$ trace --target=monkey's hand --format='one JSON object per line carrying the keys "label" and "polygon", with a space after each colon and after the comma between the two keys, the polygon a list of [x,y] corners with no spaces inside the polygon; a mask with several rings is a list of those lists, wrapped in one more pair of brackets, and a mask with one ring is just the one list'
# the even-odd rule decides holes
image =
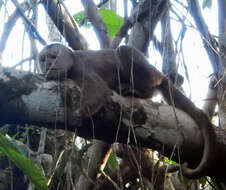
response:
{"label": "monkey's hand", "polygon": [[80,113],[84,116],[89,117],[96,113],[100,110],[101,107],[105,105],[109,97],[112,93],[112,92],[107,85],[106,82],[95,73],[89,73],[88,76],[84,76],[83,82],[82,80],[81,83],[81,88],[82,92],[81,99],[81,104]]}

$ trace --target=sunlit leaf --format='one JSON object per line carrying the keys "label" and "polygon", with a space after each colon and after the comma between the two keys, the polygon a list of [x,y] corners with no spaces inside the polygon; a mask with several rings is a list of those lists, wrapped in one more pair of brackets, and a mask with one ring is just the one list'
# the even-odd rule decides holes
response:
{"label": "sunlit leaf", "polygon": [[109,10],[105,10],[103,9],[101,10],[100,11],[100,12],[104,22],[105,23],[110,36],[115,36],[118,31],[123,24],[124,22],[123,18],[118,15],[113,11]]}
{"label": "sunlit leaf", "polygon": [[[105,24],[107,28],[107,30],[110,36],[115,36],[118,31],[123,24],[124,22],[123,18],[115,13],[115,12],[110,10],[100,9],[99,11],[102,17],[103,21]],[[77,13],[73,16],[76,21],[76,22],[80,24],[83,19],[84,19],[85,15],[84,11]],[[91,26],[90,22],[86,22],[84,26],[86,27],[90,27]]]}
{"label": "sunlit leaf", "polygon": [[203,0],[202,7],[203,9],[208,8],[210,9],[212,6],[212,0]]}
{"label": "sunlit leaf", "polygon": [[108,160],[108,163],[111,170],[114,170],[118,168],[118,163],[115,155],[113,151],[112,150]]}
{"label": "sunlit leaf", "polygon": [[48,188],[45,182],[45,179],[41,172],[32,162],[32,161],[20,153],[20,152],[17,147],[17,146],[10,142],[11,141],[4,136],[5,135],[0,134],[0,151],[10,159],[16,166],[22,170],[25,175],[29,178],[31,182],[35,185],[36,189],[43,190],[48,190]]}
{"label": "sunlit leaf", "polygon": [[165,161],[166,163],[176,165],[177,163],[176,162],[171,160],[166,157],[165,156]]}

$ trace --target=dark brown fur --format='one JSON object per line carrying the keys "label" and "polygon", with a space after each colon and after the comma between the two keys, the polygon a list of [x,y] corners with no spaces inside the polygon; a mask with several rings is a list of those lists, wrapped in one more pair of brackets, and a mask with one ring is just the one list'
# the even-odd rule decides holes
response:
{"label": "dark brown fur", "polygon": [[191,116],[196,122],[202,133],[204,141],[204,145],[203,156],[201,161],[197,168],[193,169],[188,168],[186,164],[182,165],[182,171],[184,176],[191,178],[198,178],[206,174],[211,165],[214,161],[216,148],[216,139],[214,130],[206,115],[199,109],[175,87],[173,86],[165,76],[154,67],[150,65],[141,52],[133,48],[126,46],[121,46],[115,50],[85,51],[73,51],[66,47],[60,44],[53,44],[45,47],[41,52],[39,56],[41,70],[46,74],[48,78],[56,79],[60,76],[69,78],[73,80],[81,87],[83,94],[81,108],[81,112],[86,115],[91,115],[98,111],[101,106],[105,104],[107,97],[111,94],[111,90],[114,90],[124,96],[132,96],[140,98],[151,98],[155,90],[160,90],[168,103],[174,102],[175,107],[179,108]]}

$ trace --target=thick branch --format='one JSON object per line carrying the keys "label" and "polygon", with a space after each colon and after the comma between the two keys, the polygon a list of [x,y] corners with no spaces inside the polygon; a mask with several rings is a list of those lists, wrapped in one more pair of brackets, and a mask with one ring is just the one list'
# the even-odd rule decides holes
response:
{"label": "thick branch", "polygon": [[[129,43],[131,44],[135,44],[137,48],[141,50],[143,52],[145,52],[148,46],[149,42],[152,38],[153,32],[156,25],[159,20],[164,13],[166,9],[166,5],[167,1],[165,0],[157,1],[159,0],[148,1],[150,0],[144,0],[146,1],[142,1],[135,7],[130,16],[125,22],[116,35],[112,43],[112,47],[115,48],[119,45],[121,41],[126,35],[129,29],[133,26],[134,26],[134,33],[131,39],[132,40],[136,41],[136,43],[132,42]],[[143,26],[142,25],[145,21],[146,25],[147,26]],[[141,31],[140,27],[142,26],[142,31]],[[147,18],[149,18],[148,22]],[[139,36],[142,35],[144,36]]]}
{"label": "thick branch", "polygon": [[226,10],[225,12],[226,8],[226,2],[223,0],[218,0],[218,18],[219,22],[218,23],[219,35],[221,35],[226,32],[226,21],[225,23],[226,17]]}
{"label": "thick branch", "polygon": [[92,0],[83,0],[81,1],[83,5],[87,16],[91,22],[93,26],[97,36],[100,42],[101,48],[109,48],[110,46],[110,38],[107,31],[106,27],[101,17],[100,13],[99,13],[95,4]]}
{"label": "thick branch", "polygon": [[74,50],[78,50],[87,49],[87,44],[84,38],[80,33],[78,29],[73,25],[70,18],[64,9],[61,8],[57,0],[43,0],[42,3],[46,11],[49,15],[55,24],[58,29],[65,38],[69,44]]}
{"label": "thick branch", "polygon": [[207,94],[206,95],[205,101],[203,106],[203,110],[207,115],[210,119],[211,118],[215,115],[214,114],[217,103],[217,89],[215,85],[216,85],[216,79],[214,78],[213,77],[210,81]]}
{"label": "thick branch", "polygon": [[[96,140],[95,141],[94,139],[93,144],[89,149],[88,151],[89,161],[90,164],[85,168],[87,172],[87,175],[94,181],[96,181],[97,174],[99,171],[99,167],[104,157],[108,151],[111,146],[111,145],[102,141]],[[94,184],[88,179],[87,180],[87,176],[84,176],[83,174],[81,175],[80,176],[78,182],[76,185],[76,189],[81,190],[93,189]]]}
{"label": "thick branch", "polygon": [[218,26],[219,30],[219,38],[218,43],[219,41],[220,57],[220,68],[218,73],[219,79],[220,77],[219,82],[217,90],[218,91],[217,94],[219,105],[219,110],[218,110],[220,122],[221,127],[226,128],[226,104],[225,93],[226,85],[225,80],[226,60],[226,12],[225,14],[226,6],[226,2],[222,0],[219,0],[218,3],[218,14],[219,22]]}
{"label": "thick branch", "polygon": [[219,61],[216,48],[215,41],[212,37],[208,29],[207,25],[204,20],[203,16],[202,16],[199,4],[200,3],[196,0],[188,0],[189,7],[190,13],[192,16],[200,33],[201,33],[204,46],[209,57],[210,58],[212,67],[213,67],[214,73],[217,73],[219,68]]}
{"label": "thick branch", "polygon": [[[80,101],[80,92],[77,86],[73,82],[69,80],[62,83],[58,87],[56,82],[46,82],[38,77],[28,73],[0,67],[0,72],[0,112],[1,110],[0,120],[1,124],[13,123],[22,125],[26,123],[41,126],[53,129],[59,128],[71,131],[76,131],[79,136],[86,138],[93,138],[105,141],[110,143],[115,142],[127,143],[130,130],[129,143],[132,144],[150,148],[158,151],[169,157],[173,155],[172,159],[178,161],[178,157],[182,161],[186,159],[192,165],[198,164],[202,154],[202,137],[197,126],[194,122],[188,115],[181,111],[164,104],[154,103],[148,100],[143,100],[124,98],[115,93],[109,99],[108,103],[95,115],[91,118],[81,118],[79,114],[72,114],[79,110]],[[218,146],[218,156],[214,168],[209,175],[225,178],[226,163],[224,161],[226,158],[226,143],[224,138],[226,135],[224,130],[215,127]],[[179,153],[175,147],[180,149]]]}

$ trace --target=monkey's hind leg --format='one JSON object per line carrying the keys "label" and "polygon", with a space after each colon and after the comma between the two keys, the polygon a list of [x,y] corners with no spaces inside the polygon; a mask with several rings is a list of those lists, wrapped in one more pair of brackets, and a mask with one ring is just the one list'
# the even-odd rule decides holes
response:
{"label": "monkey's hind leg", "polygon": [[78,83],[80,83],[79,86],[80,86],[82,91],[81,100],[81,104],[80,113],[85,116],[87,117],[91,116],[97,112],[98,112],[101,107],[104,106],[108,98],[112,93],[112,92],[109,88],[104,80],[99,76],[95,73],[90,73],[86,76],[83,77],[85,78]]}
{"label": "monkey's hind leg", "polygon": [[117,53],[120,60],[120,71],[121,81],[124,87],[122,90],[124,96],[129,96],[133,95],[134,97],[143,98],[148,98],[152,97],[153,93],[158,85],[163,81],[161,80],[165,77],[158,70],[149,63],[145,57],[142,52],[141,52],[135,48],[127,46],[122,46],[117,49]]}

